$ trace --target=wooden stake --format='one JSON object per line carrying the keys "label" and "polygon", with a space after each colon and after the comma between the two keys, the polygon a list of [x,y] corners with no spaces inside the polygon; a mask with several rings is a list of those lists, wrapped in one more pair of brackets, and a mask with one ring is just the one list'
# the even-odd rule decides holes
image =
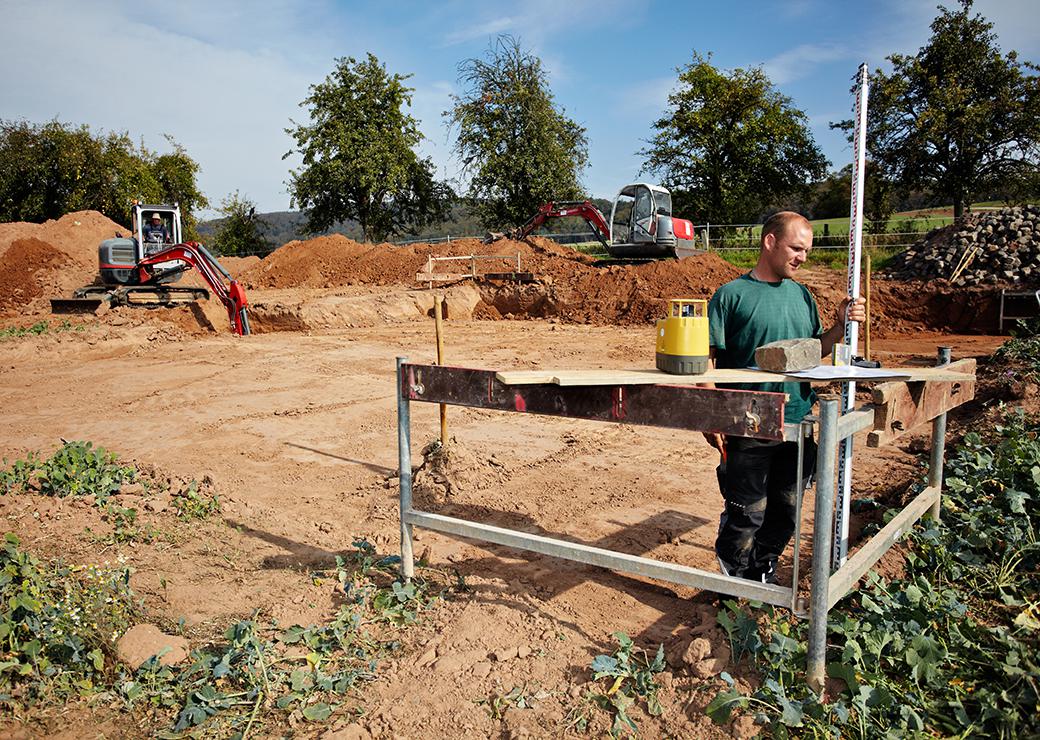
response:
{"label": "wooden stake", "polygon": [[[442,325],[442,296],[435,296],[434,310],[437,356],[437,365],[443,365],[444,361],[443,336]],[[439,404],[440,426],[440,438],[442,447],[446,447],[448,435],[447,430],[447,426],[446,403]]]}
{"label": "wooden stake", "polygon": [[869,361],[871,359],[870,344],[871,334],[870,330],[871,324],[870,304],[871,298],[871,258],[869,252],[865,257],[865,308],[866,318],[864,328],[864,359]]}

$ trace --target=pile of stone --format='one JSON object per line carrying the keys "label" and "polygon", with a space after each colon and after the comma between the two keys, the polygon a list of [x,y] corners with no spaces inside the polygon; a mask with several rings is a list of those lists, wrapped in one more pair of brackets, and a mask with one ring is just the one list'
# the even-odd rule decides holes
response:
{"label": "pile of stone", "polygon": [[995,211],[970,214],[958,223],[929,232],[926,237],[895,257],[880,273],[884,276],[902,280],[925,279],[953,279],[954,285],[1007,284],[1035,284],[1040,282],[1040,204],[1005,208]]}

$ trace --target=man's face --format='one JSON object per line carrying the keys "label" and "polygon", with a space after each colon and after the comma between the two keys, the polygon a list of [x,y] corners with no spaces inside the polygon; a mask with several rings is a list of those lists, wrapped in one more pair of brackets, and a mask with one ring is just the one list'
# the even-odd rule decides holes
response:
{"label": "man's face", "polygon": [[778,275],[787,278],[793,278],[796,272],[806,260],[812,247],[813,234],[811,226],[803,222],[796,222],[788,225],[784,231],[775,235],[768,235],[765,240],[765,246],[771,268]]}
{"label": "man's face", "polygon": [[158,227],[161,223],[161,219],[157,218],[153,218],[151,221],[152,225]]}

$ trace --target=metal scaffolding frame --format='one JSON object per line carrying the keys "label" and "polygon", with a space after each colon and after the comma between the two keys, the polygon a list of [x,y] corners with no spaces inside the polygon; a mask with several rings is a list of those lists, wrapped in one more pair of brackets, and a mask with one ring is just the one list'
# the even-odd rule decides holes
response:
{"label": "metal scaffolding frame", "polygon": [[[811,581],[807,678],[814,687],[823,687],[828,612],[912,525],[927,513],[938,520],[945,444],[946,411],[968,399],[949,400],[933,419],[928,486],[838,569],[831,571],[832,542],[837,481],[835,466],[839,444],[846,438],[874,426],[875,414],[871,406],[839,416],[840,397],[821,394],[819,417],[807,417],[798,424],[783,424],[784,394],[666,385],[561,386],[553,384],[509,386],[497,380],[495,371],[408,363],[407,358],[397,357],[397,394],[402,577],[414,577],[413,532],[414,526],[664,581],[789,608],[799,616],[806,616],[803,600],[798,598],[800,536],[802,527],[801,500],[798,496],[794,542],[792,587],[759,583],[704,570],[578,543],[414,509],[412,495],[410,402],[415,401],[572,418],[645,425],[798,442],[800,467],[804,440],[818,427],[818,451]],[[950,349],[939,348],[939,365],[950,364]]]}

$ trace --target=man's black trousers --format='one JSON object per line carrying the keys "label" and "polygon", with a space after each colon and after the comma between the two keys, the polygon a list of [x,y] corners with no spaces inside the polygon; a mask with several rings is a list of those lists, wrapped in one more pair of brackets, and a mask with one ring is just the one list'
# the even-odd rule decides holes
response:
{"label": "man's black trousers", "polygon": [[727,460],[717,469],[720,487],[725,503],[716,544],[716,553],[730,575],[769,582],[775,580],[776,563],[788,544],[794,531],[797,497],[803,494],[815,471],[817,447],[813,439],[806,439],[804,449],[803,481],[797,482],[797,443],[766,441],[740,437],[726,437]]}

